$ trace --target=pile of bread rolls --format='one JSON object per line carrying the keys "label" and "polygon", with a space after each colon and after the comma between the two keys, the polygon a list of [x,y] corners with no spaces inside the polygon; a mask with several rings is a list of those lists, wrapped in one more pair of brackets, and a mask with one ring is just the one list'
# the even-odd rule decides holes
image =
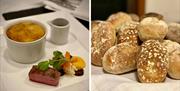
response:
{"label": "pile of bread rolls", "polygon": [[92,41],[91,48],[91,57],[93,65],[103,67],[103,70],[108,73],[115,74],[121,74],[135,70],[137,72],[137,76],[140,82],[147,83],[155,83],[164,82],[167,75],[168,76],[173,79],[180,79],[180,24],[176,23],[172,23],[168,24],[163,20],[163,16],[157,13],[148,13],[141,17],[140,17],[135,14],[128,14],[123,12],[120,12],[110,15],[106,21],[98,20],[92,21],[92,25],[91,32],[92,35],[91,40]]}

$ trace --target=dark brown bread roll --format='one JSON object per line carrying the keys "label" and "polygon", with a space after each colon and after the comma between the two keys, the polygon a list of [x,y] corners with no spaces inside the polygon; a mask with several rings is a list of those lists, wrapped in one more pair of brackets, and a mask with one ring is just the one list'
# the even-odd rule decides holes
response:
{"label": "dark brown bread roll", "polygon": [[92,64],[96,65],[97,66],[102,66],[102,58],[107,50],[115,44],[116,39],[116,35],[115,35],[116,33],[110,22],[102,21],[101,22],[97,22],[99,23],[95,26],[92,26],[92,35],[91,42],[92,40],[91,50],[91,54]]}
{"label": "dark brown bread roll", "polygon": [[163,20],[163,16],[161,14],[153,12],[148,12],[150,13],[146,13],[142,18],[143,19],[147,17],[155,17],[160,20]]}
{"label": "dark brown bread roll", "polygon": [[168,66],[168,56],[167,49],[157,40],[149,40],[145,41],[141,46],[141,49],[137,58],[137,70],[139,81],[145,83],[154,83],[163,82],[165,79],[167,74]]}

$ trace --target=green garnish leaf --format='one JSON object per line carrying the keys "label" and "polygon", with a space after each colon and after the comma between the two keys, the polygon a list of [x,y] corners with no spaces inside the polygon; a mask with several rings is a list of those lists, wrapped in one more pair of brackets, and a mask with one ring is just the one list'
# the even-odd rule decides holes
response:
{"label": "green garnish leaf", "polygon": [[49,65],[49,61],[43,61],[39,63],[37,67],[38,67],[39,70],[44,71],[48,70]]}
{"label": "green garnish leaf", "polygon": [[63,59],[53,60],[48,61],[51,63],[49,64],[53,66],[53,68],[55,68],[57,70],[61,70],[62,68],[62,64],[66,62],[66,59],[64,57]]}
{"label": "green garnish leaf", "polygon": [[53,54],[54,55],[53,58],[46,61],[43,61],[38,64],[37,68],[40,70],[44,71],[48,70],[49,66],[51,66],[57,70],[61,70],[62,68],[62,64],[63,64],[67,61],[62,52],[58,51],[54,51]]}
{"label": "green garnish leaf", "polygon": [[53,54],[54,55],[53,60],[56,60],[64,58],[63,53],[59,51],[54,51]]}

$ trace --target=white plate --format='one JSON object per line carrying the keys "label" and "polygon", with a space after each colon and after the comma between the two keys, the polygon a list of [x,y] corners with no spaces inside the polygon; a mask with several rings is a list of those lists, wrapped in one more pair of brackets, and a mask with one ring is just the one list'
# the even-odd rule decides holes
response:
{"label": "white plate", "polygon": [[120,75],[116,75],[110,74],[103,72],[103,68],[101,67],[97,67],[92,65],[91,67],[92,75],[92,85],[91,89],[94,91],[145,91],[143,90],[148,91],[179,91],[180,87],[180,80],[174,80],[168,77],[167,76],[165,82],[161,83],[149,83],[151,84],[145,83],[139,83],[137,80],[136,72],[135,71],[127,73]]}
{"label": "white plate", "polygon": [[[66,13],[62,12],[52,12],[54,13],[50,13],[38,15],[27,17],[17,19],[9,21],[8,21],[4,24],[8,24],[8,22],[14,21],[18,20],[29,19],[37,20],[47,25],[50,32],[50,28],[47,22],[55,18],[59,18],[59,17],[68,19],[70,22],[70,35],[68,41],[68,43],[64,45],[55,45],[48,41],[49,37],[50,37],[48,32],[47,38],[46,47],[46,53],[44,57],[39,61],[35,63],[31,64],[23,64],[17,63],[12,60],[9,57],[7,50],[6,43],[4,38],[1,34],[0,37],[0,91],[57,91],[61,90],[66,91],[88,91],[88,83],[89,65],[88,67],[89,59],[89,48],[88,50],[89,41],[88,43],[89,37],[89,31],[80,23],[72,16]],[[85,72],[83,76],[71,76],[65,75],[61,77],[60,78],[59,85],[55,87],[43,84],[30,81],[29,81],[28,77],[28,73],[30,70],[33,64],[36,64],[41,61],[52,57],[52,53],[56,50],[60,50],[64,53],[68,50],[72,55],[76,55],[80,56],[86,61],[86,65]]]}

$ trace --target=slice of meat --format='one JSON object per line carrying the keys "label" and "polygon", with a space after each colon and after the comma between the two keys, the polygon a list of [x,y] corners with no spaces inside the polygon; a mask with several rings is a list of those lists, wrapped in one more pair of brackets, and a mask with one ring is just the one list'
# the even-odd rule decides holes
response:
{"label": "slice of meat", "polygon": [[45,71],[42,71],[38,69],[37,70],[37,66],[35,64],[30,71],[29,74],[29,78],[32,82],[33,81],[46,84],[54,86],[57,86],[59,82],[60,77],[60,73],[55,69],[51,68],[47,68],[49,69]]}

